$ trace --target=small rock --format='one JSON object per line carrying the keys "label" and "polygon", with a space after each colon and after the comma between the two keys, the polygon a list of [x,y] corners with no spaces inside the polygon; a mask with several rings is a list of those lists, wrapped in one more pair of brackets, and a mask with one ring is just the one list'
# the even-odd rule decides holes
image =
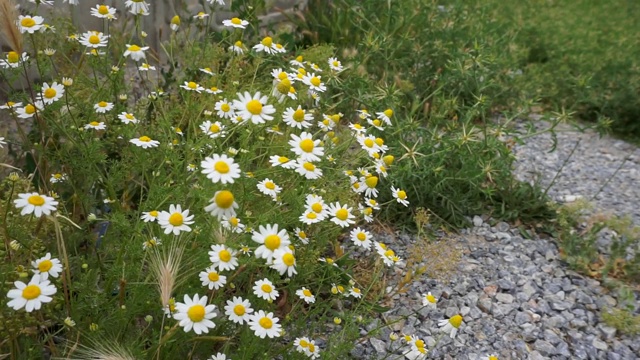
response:
{"label": "small rock", "polygon": [[537,340],[533,345],[534,348],[542,355],[548,357],[549,357],[558,353],[555,347],[550,343],[544,340]]}
{"label": "small rock", "polygon": [[531,322],[532,319],[531,318],[527,313],[523,312],[517,312],[515,318],[515,323],[518,325],[520,325]]}
{"label": "small rock", "polygon": [[492,297],[496,295],[498,287],[495,285],[488,285],[490,286],[486,286],[483,290],[488,296]]}
{"label": "small rock", "polygon": [[491,311],[492,306],[492,302],[490,298],[480,298],[478,301],[478,303],[477,308],[486,313],[490,313]]}
{"label": "small rock", "polygon": [[473,224],[475,227],[479,227],[482,226],[483,222],[483,220],[479,215],[478,217],[477,215],[473,217]]}
{"label": "small rock", "polygon": [[617,330],[615,328],[611,327],[601,324],[599,324],[598,327],[601,332],[606,340],[610,340],[614,338],[616,334]]}
{"label": "small rock", "polygon": [[510,226],[508,223],[504,222],[500,222],[496,224],[495,228],[500,232],[506,232],[509,230]]}
{"label": "small rock", "polygon": [[596,349],[604,351],[608,350],[608,344],[603,341],[596,337],[596,338],[593,339],[592,344]]}
{"label": "small rock", "polygon": [[506,293],[497,293],[495,296],[496,299],[501,302],[506,304],[510,304],[513,303],[514,299],[515,298],[511,295]]}
{"label": "small rock", "polygon": [[386,347],[386,345],[384,341],[374,338],[370,338],[369,340],[371,344],[378,354],[384,354],[387,352]]}
{"label": "small rock", "polygon": [[545,360],[548,358],[544,356],[540,353],[541,352],[536,351],[533,351],[529,353],[528,360]]}

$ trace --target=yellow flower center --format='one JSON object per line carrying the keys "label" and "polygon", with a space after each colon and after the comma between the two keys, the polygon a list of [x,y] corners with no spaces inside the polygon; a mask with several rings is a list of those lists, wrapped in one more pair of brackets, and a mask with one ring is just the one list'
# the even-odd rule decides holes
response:
{"label": "yellow flower center", "polygon": [[217,133],[222,129],[219,128],[221,127],[216,124],[212,124],[209,129],[210,132]]}
{"label": "yellow flower center", "polygon": [[31,104],[27,104],[24,109],[25,113],[28,114],[32,114],[36,112],[36,107]]}
{"label": "yellow flower center", "polygon": [[19,61],[20,57],[18,53],[14,51],[10,51],[7,55],[8,62],[11,63],[16,63]]}
{"label": "yellow flower center", "polygon": [[275,189],[275,185],[274,183],[269,181],[265,183],[265,187],[270,190],[274,190]]}
{"label": "yellow flower center", "polygon": [[393,114],[393,110],[389,109],[388,109],[383,112],[387,117],[391,117]]}
{"label": "yellow flower center", "polygon": [[492,355],[487,359],[492,360],[498,360],[498,357],[494,355]]}
{"label": "yellow flower center", "polygon": [[202,305],[199,304],[191,306],[187,312],[187,314],[189,318],[192,322],[199,322],[203,320],[205,316],[205,307]]}
{"label": "yellow flower center", "polygon": [[301,62],[303,61],[303,56],[297,56],[296,59],[296,61]]}
{"label": "yellow flower center", "polygon": [[235,217],[233,217],[228,220],[231,225],[235,227],[237,227],[239,223],[239,220]]}
{"label": "yellow flower center", "polygon": [[272,328],[273,324],[272,320],[267,317],[264,317],[259,320],[259,322],[260,326],[266,329],[268,329]]}
{"label": "yellow flower center", "polygon": [[366,185],[370,188],[375,188],[378,182],[378,177],[374,176],[369,176],[365,181]]}
{"label": "yellow flower center", "polygon": [[139,141],[146,142],[150,142],[151,140],[152,139],[146,136],[143,136],[139,138]]}
{"label": "yellow flower center", "polygon": [[384,252],[385,257],[390,257],[395,256],[395,254],[393,250],[389,249]]}
{"label": "yellow flower center", "polygon": [[62,174],[58,173],[57,173],[52,176],[56,179],[60,179],[62,178]]}
{"label": "yellow flower center", "polygon": [[338,210],[337,209],[335,216],[338,219],[343,221],[347,219],[349,214],[348,210],[342,208]]}
{"label": "yellow flower center", "polygon": [[354,288],[356,287],[352,288],[352,291],[355,293],[360,294],[361,292],[362,291],[358,288]]}
{"label": "yellow flower center", "polygon": [[231,109],[230,105],[226,103],[223,103],[221,106],[221,110],[224,112],[229,112]]}
{"label": "yellow flower center", "polygon": [[214,168],[218,173],[225,174],[229,172],[230,170],[230,168],[228,164],[224,161],[219,161],[215,163]]}
{"label": "yellow flower center", "polygon": [[[292,117],[297,122],[301,122],[305,120],[304,118],[305,116],[305,111],[301,109],[299,109],[295,111]],[[313,148],[313,143],[311,140],[311,144]]]}
{"label": "yellow flower center", "polygon": [[308,153],[313,151],[314,147],[314,141],[310,139],[305,139],[301,141],[299,145],[302,150]]}
{"label": "yellow flower center", "polygon": [[314,344],[309,343],[308,346],[310,352],[313,353],[315,351],[315,347]]}
{"label": "yellow flower center", "polygon": [[376,138],[375,141],[376,144],[380,146],[383,146],[384,144],[384,140],[381,138]]}
{"label": "yellow flower center", "polygon": [[289,158],[282,156],[281,155],[278,159],[278,162],[282,164],[283,164],[289,161]]}
{"label": "yellow flower center", "polygon": [[368,138],[364,140],[364,145],[369,148],[375,147],[374,146],[375,142],[373,142],[375,141],[369,138]]}
{"label": "yellow flower center", "polygon": [[35,24],[36,26],[35,20],[29,17],[28,17],[21,19],[21,25],[24,27],[33,27]]}
{"label": "yellow flower center", "polygon": [[306,170],[311,172],[315,170],[315,165],[309,162],[305,162],[303,165],[303,168]]}
{"label": "yellow flower center", "polygon": [[265,37],[261,42],[261,44],[267,47],[271,47],[273,43],[273,39],[270,37]]}
{"label": "yellow flower center", "polygon": [[289,253],[285,253],[282,258],[284,264],[289,267],[293,266],[295,263],[295,258],[293,254]]}
{"label": "yellow flower center", "polygon": [[234,45],[237,47],[242,47],[243,45],[244,44],[240,41],[236,41]]}
{"label": "yellow flower center", "polygon": [[98,8],[98,13],[102,15],[106,15],[110,12],[109,11],[108,7],[104,5],[100,5]]}
{"label": "yellow flower center", "polygon": [[312,295],[311,291],[307,289],[304,289],[303,291],[303,295],[307,297],[311,297]]}
{"label": "yellow flower center", "polygon": [[273,290],[272,286],[268,284],[264,284],[261,286],[261,290],[265,293],[271,293]]}
{"label": "yellow flower center", "polygon": [[425,344],[423,340],[418,340],[415,342],[415,346],[419,348],[424,348],[425,346]]}
{"label": "yellow flower center", "polygon": [[219,258],[224,262],[228,262],[232,259],[232,255],[231,254],[228,250],[224,249],[219,252]]}
{"label": "yellow flower center", "polygon": [[307,214],[307,218],[309,219],[313,219],[312,220],[317,218],[317,214],[315,212],[311,212]]}
{"label": "yellow flower center", "polygon": [[39,195],[33,195],[28,198],[28,203],[35,206],[40,206],[44,205],[45,201],[44,197],[43,197]]}
{"label": "yellow flower center", "polygon": [[41,290],[39,286],[32,284],[25,287],[22,292],[22,297],[28,300],[32,300],[37,298],[41,295]]}
{"label": "yellow flower center", "polygon": [[303,239],[306,239],[307,237],[306,233],[303,231],[299,231],[298,234],[299,237]]}
{"label": "yellow flower center", "polygon": [[279,248],[281,244],[281,240],[279,236],[274,234],[266,236],[264,244],[270,250],[275,250]]}
{"label": "yellow flower center", "polygon": [[[171,24],[176,25],[180,25],[180,19],[178,15],[175,15],[171,20]],[[144,0],[142,0],[132,0],[135,2],[140,2]]]}
{"label": "yellow flower center", "polygon": [[400,198],[402,200],[406,199],[407,195],[406,197],[406,192],[402,190],[399,190],[397,193],[398,198]]}
{"label": "yellow flower center", "polygon": [[311,84],[317,87],[320,86],[321,82],[320,78],[319,78],[315,76],[311,78],[310,81]]}
{"label": "yellow flower center", "polygon": [[102,108],[103,108],[107,107],[108,103],[104,101],[102,101],[98,103],[98,106]]}
{"label": "yellow flower center", "polygon": [[91,35],[88,40],[89,42],[90,43],[95,45],[100,43],[101,40],[99,36],[97,35]]}
{"label": "yellow flower center", "polygon": [[365,208],[363,212],[366,215],[371,215],[373,211],[373,209],[369,207],[367,208]]}
{"label": "yellow flower center", "polygon": [[276,88],[281,94],[285,94],[290,90],[291,86],[291,81],[286,78],[282,80],[281,80],[276,87]]}
{"label": "yellow flower center", "polygon": [[389,166],[393,163],[394,159],[394,156],[392,155],[387,155],[383,157],[383,160],[386,165]]}
{"label": "yellow flower center", "polygon": [[184,219],[182,214],[178,212],[171,214],[171,216],[169,218],[169,223],[174,226],[181,226],[183,223]]}
{"label": "yellow flower center", "polygon": [[125,113],[125,118],[127,118],[129,120],[133,120],[134,118],[135,117],[131,114],[127,113],[126,115]]}
{"label": "yellow flower center", "polygon": [[242,316],[244,315],[246,311],[245,307],[241,304],[235,305],[233,312],[238,316]]}
{"label": "yellow flower center", "polygon": [[381,121],[379,119],[375,119],[372,121],[373,125],[378,126],[378,127],[381,126]]}
{"label": "yellow flower center", "polygon": [[210,272],[209,271],[208,276],[209,281],[214,282],[215,282],[219,281],[220,277],[218,273],[216,272]]}
{"label": "yellow flower center", "polygon": [[47,88],[44,92],[44,96],[47,98],[54,98],[56,96],[57,92],[55,89],[51,88]]}
{"label": "yellow flower center", "polygon": [[297,93],[296,92],[294,87],[290,87],[289,89],[289,93],[293,94]]}
{"label": "yellow flower center", "polygon": [[191,89],[195,89],[197,88],[197,84],[194,82],[188,82],[187,87],[189,87]]}
{"label": "yellow flower center", "polygon": [[218,88],[214,86],[215,87],[211,87],[210,90],[213,92],[218,92]]}
{"label": "yellow flower center", "polygon": [[365,233],[361,232],[357,234],[356,238],[360,241],[365,241],[367,238]]}
{"label": "yellow flower center", "polygon": [[52,268],[53,264],[51,260],[42,260],[38,265],[38,270],[41,272],[47,272]]}
{"label": "yellow flower center", "polygon": [[462,322],[463,318],[461,315],[453,315],[455,316],[451,317],[449,321],[452,326],[457,329],[458,328],[459,328]]}
{"label": "yellow flower center", "polygon": [[157,210],[153,210],[149,212],[149,216],[150,214],[152,217],[156,217],[158,216],[158,212]]}
{"label": "yellow flower center", "polygon": [[314,212],[318,213],[322,212],[323,208],[322,204],[318,202],[315,202],[311,207],[311,208]]}
{"label": "yellow flower center", "polygon": [[236,17],[235,17],[231,19],[231,23],[235,25],[240,25],[242,22],[242,20]]}
{"label": "yellow flower center", "polygon": [[433,295],[429,294],[427,294],[426,298],[428,302],[432,303],[436,303],[436,299]]}
{"label": "yellow flower center", "polygon": [[137,52],[141,50],[142,49],[138,46],[136,45],[132,45],[130,46],[129,46],[128,50],[132,52]]}
{"label": "yellow flower center", "polygon": [[[232,206],[234,202],[234,196],[231,191],[225,190],[221,190],[223,191],[218,192],[214,200],[217,206],[224,209],[229,209],[227,208],[233,207]],[[237,223],[237,218],[236,221]]]}
{"label": "yellow flower center", "polygon": [[360,124],[353,124],[353,126],[354,128],[359,130],[363,128],[362,127]]}
{"label": "yellow flower center", "polygon": [[261,115],[263,106],[260,101],[254,99],[254,100],[249,101],[246,106],[246,108],[251,114],[256,115]]}

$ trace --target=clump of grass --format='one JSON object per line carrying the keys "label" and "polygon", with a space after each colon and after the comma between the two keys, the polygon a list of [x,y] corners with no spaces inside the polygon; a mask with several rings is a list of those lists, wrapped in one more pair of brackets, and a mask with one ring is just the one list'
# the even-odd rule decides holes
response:
{"label": "clump of grass", "polygon": [[635,314],[631,311],[627,309],[621,309],[615,308],[608,311],[601,312],[601,315],[605,323],[609,326],[614,328],[622,333],[633,336],[640,334],[640,315]]}

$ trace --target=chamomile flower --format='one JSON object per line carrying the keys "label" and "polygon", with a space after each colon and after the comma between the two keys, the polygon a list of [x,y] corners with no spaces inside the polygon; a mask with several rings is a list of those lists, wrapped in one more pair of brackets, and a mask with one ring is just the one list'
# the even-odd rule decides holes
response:
{"label": "chamomile flower", "polygon": [[233,108],[231,103],[227,101],[227,99],[226,98],[217,102],[216,103],[214,108],[217,112],[217,116],[218,116],[224,119],[224,118],[229,119],[233,118],[235,116],[235,112]]}
{"label": "chamomile flower", "polygon": [[302,289],[297,290],[296,293],[297,296],[308,304],[314,303],[315,301],[315,297],[310,290],[305,287],[302,287]]}
{"label": "chamomile flower", "polygon": [[276,198],[278,195],[282,190],[282,188],[274,183],[273,181],[268,178],[267,178],[257,184],[257,187],[260,192],[271,197]]}
{"label": "chamomile flower", "polygon": [[128,0],[125,2],[125,6],[129,9],[129,12],[135,15],[142,15],[144,16],[149,15],[149,3],[148,3],[144,0]]}
{"label": "chamomile flower", "polygon": [[115,14],[117,9],[106,5],[97,5],[93,8],[91,8],[91,15],[95,17],[100,18],[112,20],[116,19]]}
{"label": "chamomile flower", "polygon": [[218,138],[226,136],[225,126],[218,121],[214,122],[207,120],[199,126],[202,131],[212,139]]}
{"label": "chamomile flower", "polygon": [[171,204],[168,212],[163,210],[158,216],[158,224],[164,229],[164,233],[168,234],[172,233],[177,236],[183,231],[186,232],[191,232],[191,227],[187,226],[194,223],[193,219],[195,215],[189,215],[189,210],[187,209],[183,211],[180,205]]}
{"label": "chamomile flower", "polygon": [[221,190],[216,192],[211,200],[210,204],[203,209],[208,212],[213,216],[220,220],[224,218],[231,218],[236,216],[236,210],[239,205],[235,202],[235,198],[232,192],[228,190]]}
{"label": "chamomile flower", "polygon": [[215,74],[211,68],[207,67],[203,68],[199,68],[200,71],[204,73],[209,75],[214,76]]}
{"label": "chamomile flower", "polygon": [[352,286],[349,290],[349,295],[355,298],[361,298],[362,296],[362,294],[361,289]]}
{"label": "chamomile flower", "polygon": [[368,156],[373,156],[373,154],[378,153],[382,150],[381,149],[378,145],[375,140],[376,139],[374,135],[362,136],[362,135],[357,137],[357,140],[363,150],[364,150],[370,155]]}
{"label": "chamomile flower", "polygon": [[126,44],[127,50],[125,51],[123,56],[127,57],[128,55],[133,61],[138,61],[146,59],[146,56],[145,51],[149,49],[149,47],[147,46],[141,47],[137,45],[133,44]]}
{"label": "chamomile flower", "polygon": [[272,114],[276,112],[276,109],[271,105],[267,104],[267,96],[262,96],[260,92],[251,95],[248,91],[243,94],[238,93],[238,100],[233,100],[233,106],[236,111],[236,114],[246,121],[250,120],[254,124],[260,124],[273,120]]}
{"label": "chamomile flower", "polygon": [[160,143],[160,142],[156,140],[152,140],[150,137],[146,136],[140,136],[142,137],[132,139],[129,141],[133,144],[144,149],[157,147]]}
{"label": "chamomile flower", "polygon": [[492,355],[488,355],[486,358],[486,360],[499,360],[498,356],[494,354],[490,354]]}
{"label": "chamomile flower", "polygon": [[172,316],[177,320],[186,333],[192,330],[197,334],[208,333],[210,328],[215,328],[215,324],[211,320],[216,316],[215,311],[215,305],[207,305],[207,296],[200,297],[196,294],[191,298],[185,294],[183,303],[179,302],[176,303],[176,313]]}
{"label": "chamomile flower", "polygon": [[152,210],[148,212],[143,212],[141,218],[144,222],[152,222],[156,221],[159,215],[159,212],[156,210]]}
{"label": "chamomile flower", "polygon": [[319,222],[323,220],[318,216],[318,214],[313,211],[309,209],[302,214],[299,218],[300,221],[307,225],[310,225]]}
{"label": "chamomile flower", "polygon": [[212,262],[212,267],[217,267],[219,271],[234,270],[238,265],[238,263],[236,255],[236,251],[223,245],[212,245],[211,249],[208,253],[210,257],[210,261]]}
{"label": "chamomile flower", "polygon": [[52,174],[49,180],[52,184],[59,183],[66,181],[68,178],[69,177],[65,174],[63,173],[54,173],[56,174]]}
{"label": "chamomile flower", "polygon": [[21,33],[26,33],[33,34],[37,31],[41,30],[43,26],[44,18],[40,16],[31,16],[27,15],[27,16],[20,15],[17,22],[18,27]]}
{"label": "chamomile flower", "polygon": [[33,270],[34,274],[39,274],[42,280],[48,280],[49,275],[56,279],[59,276],[63,269],[62,265],[59,259],[55,258],[51,259],[51,253],[47,253],[44,257],[38,259],[32,262]]}
{"label": "chamomile flower", "polygon": [[278,291],[275,288],[270,280],[266,278],[256,281],[253,289],[254,295],[258,297],[268,301],[272,301],[276,299],[279,295]]}
{"label": "chamomile flower", "polygon": [[285,229],[278,230],[278,224],[272,224],[274,225],[259,226],[259,231],[253,231],[252,236],[252,240],[260,245],[255,252],[255,256],[258,258],[266,259],[268,264],[271,264],[275,251],[281,249],[287,248],[290,244],[289,236]]}
{"label": "chamomile flower", "polygon": [[101,101],[96,104],[94,104],[94,108],[97,114],[98,113],[105,113],[113,109],[114,105],[113,103],[102,101]]}
{"label": "chamomile flower", "polygon": [[161,245],[162,243],[162,241],[156,237],[153,237],[143,242],[143,250],[145,250],[153,248]]}
{"label": "chamomile flower", "polygon": [[367,123],[374,127],[375,128],[381,131],[385,131],[384,130],[383,124],[381,120],[377,118],[373,119],[367,119]]}
{"label": "chamomile flower", "polygon": [[428,292],[428,293],[423,295],[422,298],[422,305],[431,309],[436,309],[437,307],[437,299],[430,293],[432,292]]}
{"label": "chamomile flower", "polygon": [[270,157],[270,162],[271,166],[276,167],[280,166],[286,169],[294,169],[296,166],[296,162],[284,156],[283,156],[274,155]]}
{"label": "chamomile flower", "polygon": [[397,189],[392,186],[391,189],[392,194],[398,203],[400,203],[407,207],[408,207],[409,203],[408,199],[407,201],[407,196],[405,191],[400,189]]}
{"label": "chamomile flower", "polygon": [[299,136],[291,133],[291,140],[289,140],[290,149],[301,159],[309,162],[320,161],[322,156],[324,156],[324,148],[321,144],[321,140],[314,140],[311,133],[304,132]]}
{"label": "chamomile flower", "polygon": [[150,70],[155,71],[156,69],[156,67],[151,65],[147,63],[143,63],[137,68],[141,71],[148,71]]}
{"label": "chamomile flower", "polygon": [[305,65],[303,56],[299,55],[301,56],[298,56],[294,59],[289,61],[290,64],[297,67],[304,67]]}
{"label": "chamomile flower", "polygon": [[231,158],[224,154],[221,155],[215,154],[211,157],[206,157],[201,163],[202,173],[214,183],[218,183],[219,182],[223,184],[234,183],[234,179],[239,178],[241,173],[239,165]]}
{"label": "chamomile flower", "polygon": [[54,299],[50,296],[55,294],[57,290],[55,286],[51,284],[49,280],[43,278],[38,274],[34,274],[28,284],[16,280],[14,283],[15,288],[11,290],[7,293],[7,298],[11,299],[6,305],[16,310],[18,310],[24,307],[26,312],[31,312],[34,310],[39,310],[43,303],[49,303]]}
{"label": "chamomile flower", "polygon": [[245,323],[248,323],[250,314],[254,311],[251,306],[249,300],[234,296],[232,300],[227,300],[226,303],[227,305],[224,307],[225,311],[225,315],[233,322],[241,325]]}
{"label": "chamomile flower", "polygon": [[450,338],[455,338],[457,332],[463,321],[463,317],[458,314],[453,316],[449,319],[439,320],[438,325],[444,333],[449,333]]}
{"label": "chamomile flower", "polygon": [[308,194],[305,200],[305,204],[309,210],[315,213],[320,220],[324,220],[329,214],[328,208],[324,201],[323,197],[313,194]]}
{"label": "chamomile flower", "polygon": [[211,15],[204,13],[202,11],[192,17],[195,19],[197,19],[202,21],[206,19],[206,18],[210,16]]}
{"label": "chamomile flower", "polygon": [[56,101],[60,99],[64,94],[65,90],[63,85],[56,82],[54,82],[50,85],[45,82],[42,87],[40,97],[41,101],[45,104],[51,104]]}
{"label": "chamomile flower", "polygon": [[34,216],[39,218],[43,215],[49,215],[56,210],[58,203],[53,197],[38,194],[37,192],[18,194],[18,198],[13,201],[16,208],[21,209],[21,215],[34,214]]}
{"label": "chamomile flower", "polygon": [[309,86],[310,90],[316,91],[318,92],[322,92],[326,91],[326,87],[324,83],[322,83],[321,78],[321,76],[316,76],[315,73],[309,73],[303,77],[302,82],[308,86]]}
{"label": "chamomile flower", "polygon": [[0,67],[7,68],[17,68],[22,64],[20,63],[26,62],[29,58],[26,52],[23,52],[22,55],[14,51],[9,51],[6,55],[6,59],[4,59],[0,60]]}
{"label": "chamomile flower", "polygon": [[36,113],[38,111],[41,109],[38,105],[39,104],[28,104],[23,107],[19,108],[16,109],[16,115],[20,118],[29,118],[33,117]]}
{"label": "chamomile flower", "polygon": [[139,120],[132,114],[127,112],[123,112],[118,115],[118,119],[125,124],[135,124],[139,122]]}
{"label": "chamomile flower", "polygon": [[212,87],[205,90],[205,92],[209,93],[210,94],[216,95],[223,92],[217,87],[216,86],[212,86]]}
{"label": "chamomile flower", "polygon": [[283,115],[283,119],[286,124],[291,127],[300,129],[307,128],[311,127],[311,121],[313,121],[313,114],[302,109],[300,105],[298,105],[297,109],[287,108]]}
{"label": "chamomile flower", "polygon": [[224,217],[222,221],[221,222],[222,227],[232,232],[233,233],[243,233],[245,229],[245,225],[241,223],[240,219],[234,216],[230,216],[232,217]]}
{"label": "chamomile flower", "polygon": [[341,205],[338,201],[333,204],[329,205],[328,212],[332,216],[331,221],[338,225],[342,227],[347,227],[356,222],[353,220],[355,217],[352,213],[352,209],[346,205]]}
{"label": "chamomile flower", "polygon": [[213,355],[208,359],[206,360],[230,360],[232,359],[227,359],[226,355],[222,353],[218,353],[214,355]]}
{"label": "chamomile flower", "polygon": [[359,246],[367,250],[371,249],[372,241],[371,241],[372,237],[371,233],[358,227],[350,231],[350,238],[356,246]]}
{"label": "chamomile flower", "polygon": [[205,88],[195,82],[191,81],[187,82],[186,80],[183,85],[180,85],[180,87],[188,91],[194,91],[198,93],[201,93],[204,89]]}
{"label": "chamomile flower", "polygon": [[0,109],[8,110],[11,111],[15,108],[21,107],[23,104],[20,102],[15,102],[9,101],[4,104],[0,105]]}
{"label": "chamomile flower", "polygon": [[330,69],[336,72],[340,72],[345,69],[344,68],[340,61],[335,58],[336,57],[332,57],[328,59],[328,62]]}
{"label": "chamomile flower", "polygon": [[274,259],[271,268],[276,270],[281,275],[287,274],[288,277],[292,277],[294,274],[298,274],[295,268],[296,264],[296,260],[294,255],[292,251],[288,248],[282,248],[275,250],[273,257]]}
{"label": "chamomile flower", "polygon": [[389,126],[391,126],[391,118],[393,115],[393,110],[389,108],[389,109],[384,110],[386,111],[376,113],[377,116],[382,120]]}
{"label": "chamomile flower", "polygon": [[97,31],[89,31],[84,33],[83,33],[79,40],[80,43],[86,47],[96,49],[102,47],[106,47],[108,40],[109,36]]}
{"label": "chamomile flower", "polygon": [[306,232],[299,228],[296,228],[294,231],[296,235],[296,236],[302,243],[306,245],[309,243],[309,239],[307,234],[306,233]]}
{"label": "chamomile flower", "polygon": [[273,49],[274,48],[276,52],[280,53],[284,53],[286,52],[286,48],[281,44],[279,43],[277,43],[273,45]]}
{"label": "chamomile flower", "polygon": [[215,266],[211,266],[199,274],[200,281],[202,282],[202,286],[208,287],[211,290],[216,289],[216,290],[222,287],[226,284],[227,277],[218,273]]}
{"label": "chamomile flower", "polygon": [[378,197],[378,190],[376,189],[379,179],[377,176],[369,175],[361,179],[359,188],[358,188],[357,192],[364,193],[366,197]]}
{"label": "chamomile flower", "polygon": [[250,328],[250,329],[254,331],[255,335],[263,339],[266,337],[273,338],[281,336],[282,326],[278,324],[279,320],[277,317],[274,317],[273,313],[267,313],[261,310],[251,315],[248,323]]}
{"label": "chamomile flower", "polygon": [[296,166],[295,171],[307,179],[312,180],[322,177],[322,170],[315,165],[311,162],[302,160],[300,159],[295,162]]}
{"label": "chamomile flower", "polygon": [[90,130],[88,129],[99,130],[104,130],[106,129],[106,125],[104,122],[92,121],[91,123],[85,124],[84,129]]}
{"label": "chamomile flower", "polygon": [[242,55],[244,53],[245,49],[244,45],[241,40],[240,42],[239,40],[232,45],[228,48],[228,50],[233,52],[238,55]]}
{"label": "chamomile flower", "polygon": [[367,129],[360,124],[358,123],[351,123],[349,126],[349,127],[355,135],[358,135],[366,133]]}
{"label": "chamomile flower", "polygon": [[241,29],[245,29],[249,22],[236,17],[233,18],[225,20],[223,20],[223,25],[229,27],[237,28]]}
{"label": "chamomile flower", "polygon": [[260,43],[256,44],[253,48],[256,52],[264,52],[268,54],[274,54],[278,52],[274,47],[273,40],[271,37],[267,36],[267,37],[263,38]]}

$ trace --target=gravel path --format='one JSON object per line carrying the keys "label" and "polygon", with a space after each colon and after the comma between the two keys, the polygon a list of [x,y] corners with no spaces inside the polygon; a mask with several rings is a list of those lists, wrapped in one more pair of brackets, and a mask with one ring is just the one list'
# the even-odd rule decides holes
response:
{"label": "gravel path", "polygon": [[[493,354],[502,359],[640,359],[640,337],[621,334],[604,324],[601,314],[611,308],[629,306],[640,315],[640,292],[635,292],[624,298],[603,286],[599,281],[581,275],[569,269],[560,259],[555,241],[535,235],[530,239],[523,237],[519,230],[509,224],[475,216],[472,228],[463,230],[458,235],[437,241],[439,246],[462,252],[461,259],[449,280],[439,281],[427,276],[412,283],[406,293],[393,296],[390,310],[367,329],[375,328],[383,322],[393,323],[374,338],[369,338],[357,345],[352,354],[355,359],[403,359],[408,347],[400,348],[403,340],[390,341],[389,333],[414,335],[424,340],[429,349],[438,342],[427,358],[444,359],[484,359]],[[607,137],[600,139],[593,133],[580,134],[563,127],[558,136],[558,149],[551,154],[551,137],[545,134],[527,139],[527,143],[514,149],[518,159],[514,174],[524,181],[534,181],[539,177],[543,185],[549,184],[578,142],[578,146],[548,194],[557,201],[569,202],[580,196],[591,199],[608,180],[609,182],[595,198],[596,210],[631,216],[636,225],[640,225],[640,149],[619,140]],[[404,234],[379,235],[377,240],[388,244],[403,259],[415,250],[416,239]],[[436,322],[456,314],[462,314],[465,320],[456,338],[442,337]],[[422,306],[422,295],[429,291],[439,299],[437,309],[431,310]],[[424,258],[424,265],[431,266],[434,259]],[[624,160],[624,167],[615,172]]]}

